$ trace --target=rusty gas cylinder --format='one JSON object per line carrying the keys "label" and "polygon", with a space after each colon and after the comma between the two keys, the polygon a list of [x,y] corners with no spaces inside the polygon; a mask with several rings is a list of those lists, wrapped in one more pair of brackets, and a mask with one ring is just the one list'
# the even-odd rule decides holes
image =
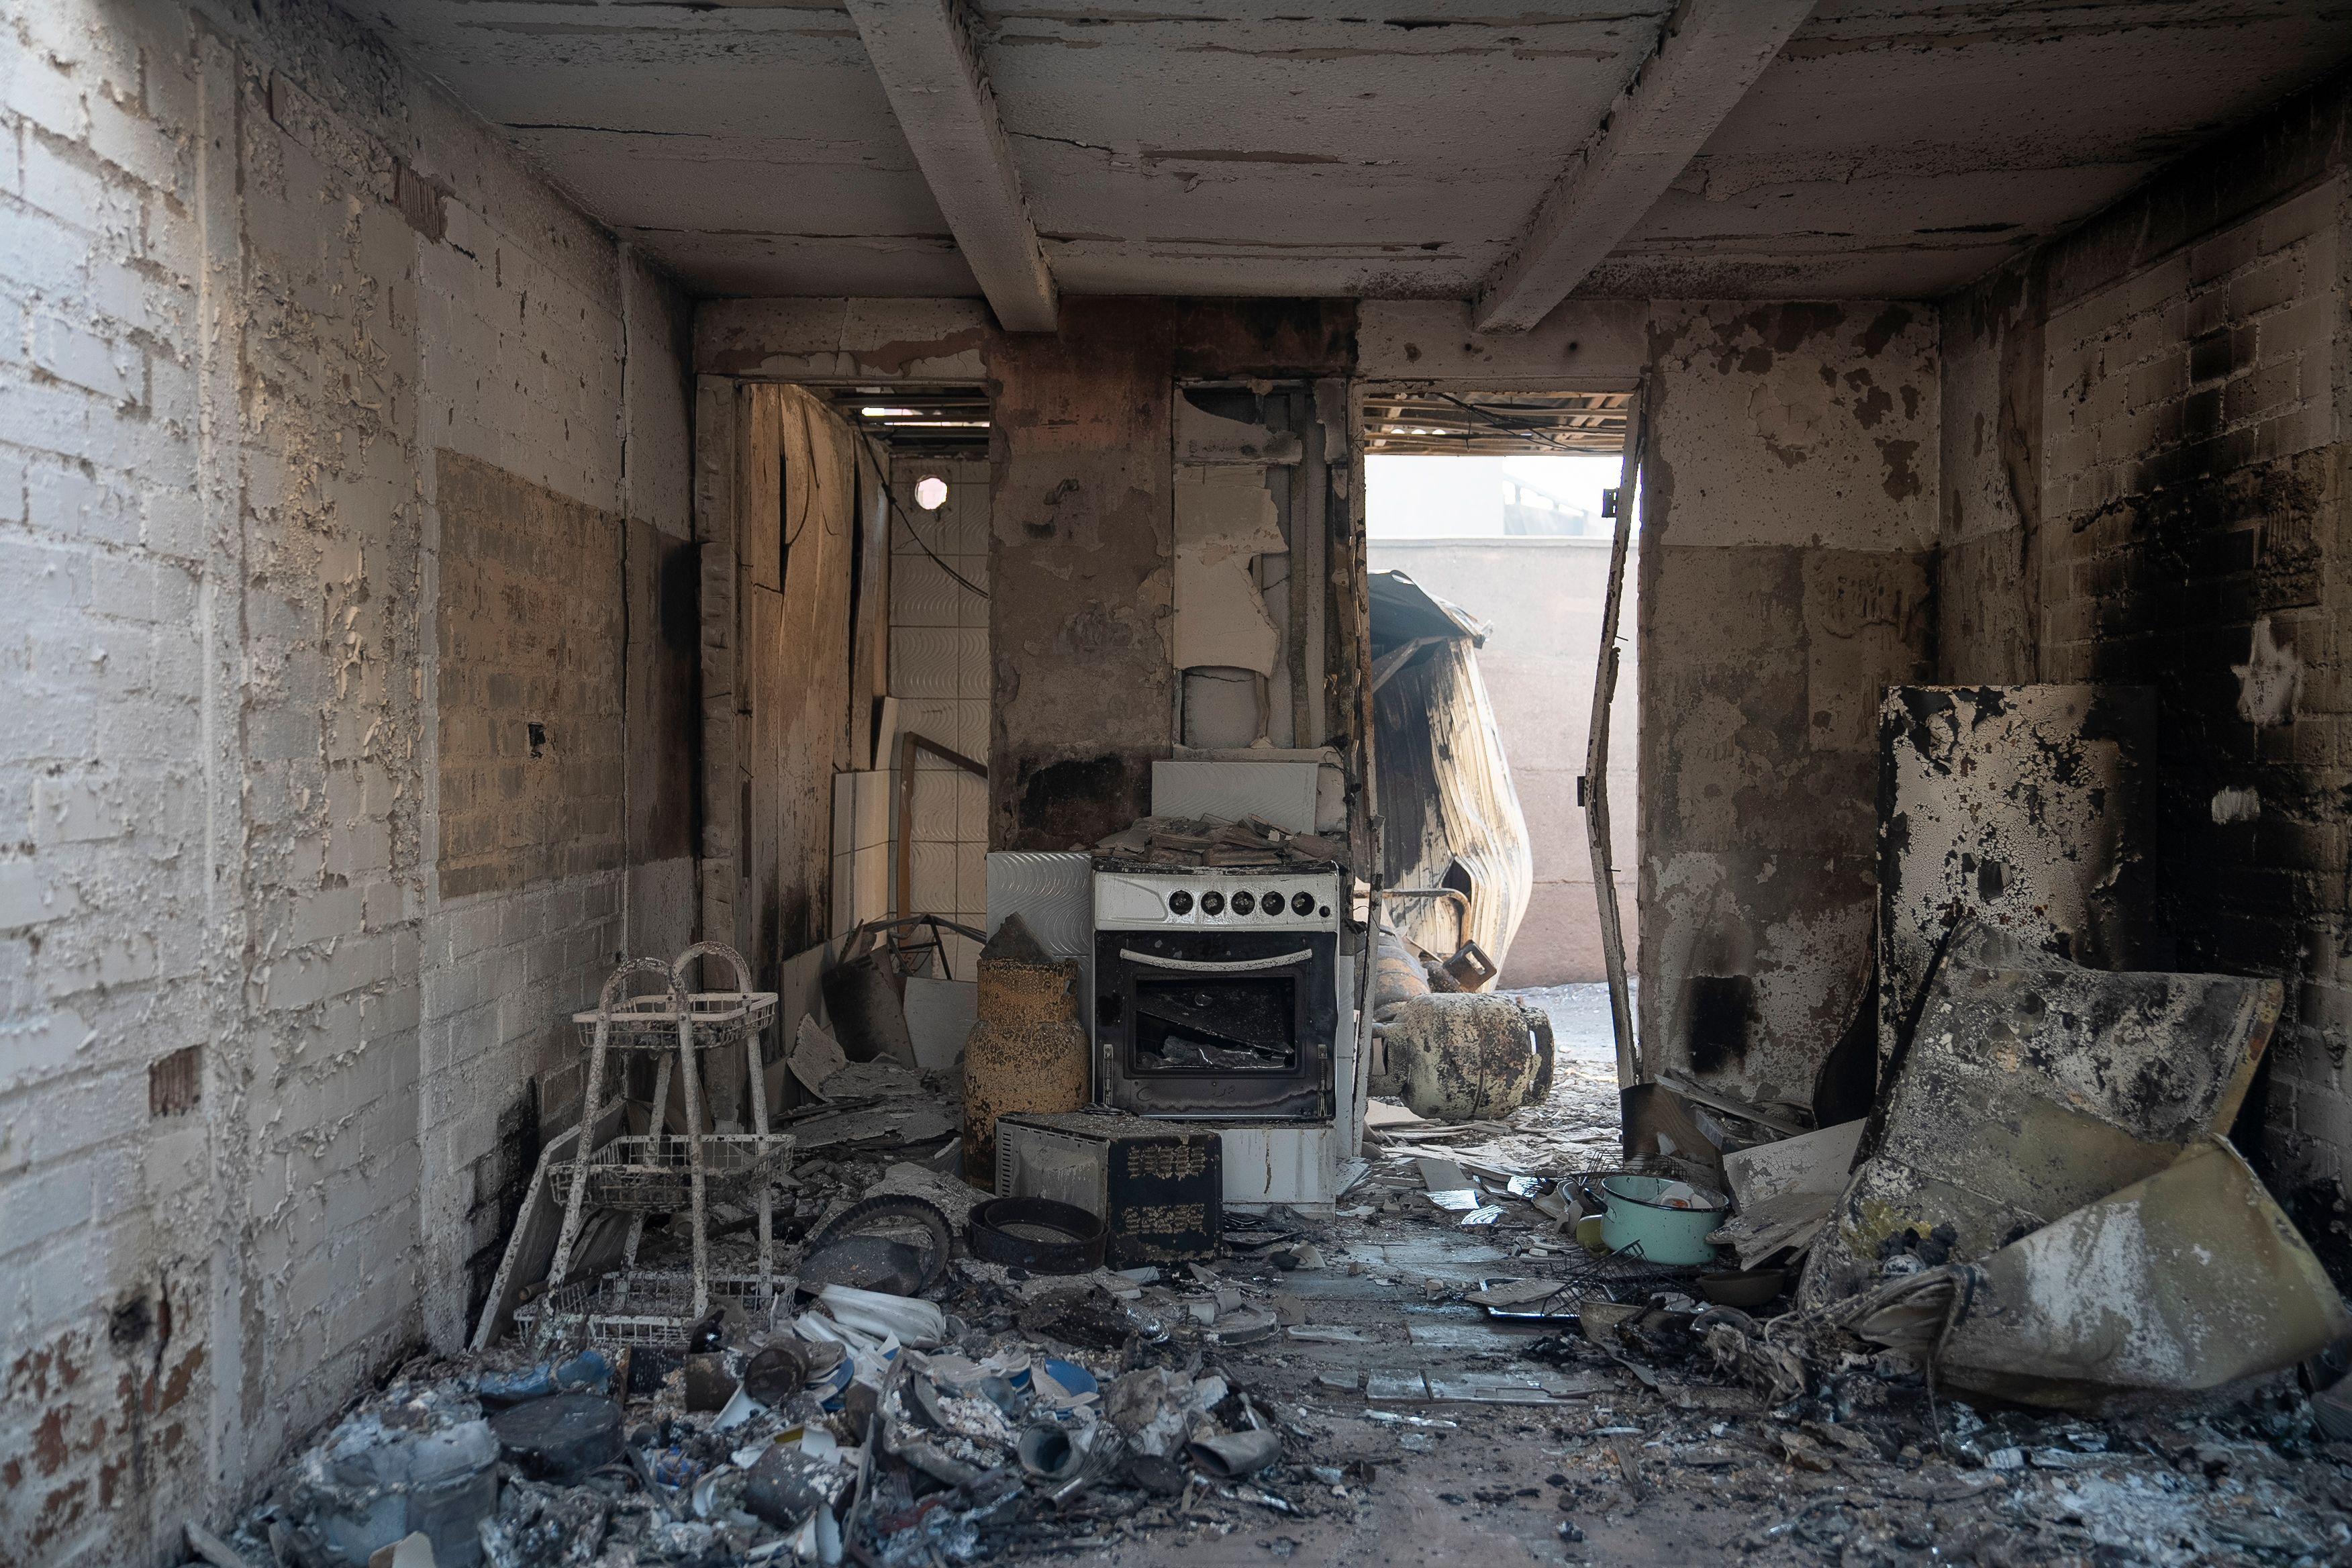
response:
{"label": "rusty gas cylinder", "polygon": [[1015,915],[992,938],[978,962],[978,1019],[967,1039],[963,1061],[963,1171],[968,1183],[993,1189],[995,1179],[995,1125],[1001,1115],[1068,1112],[1084,1109],[1090,1093],[1089,1045],[1078,1011],[1079,967],[1076,960],[1048,957]]}
{"label": "rusty gas cylinder", "polygon": [[1383,1025],[1388,1064],[1398,1083],[1398,1095],[1411,1110],[1426,1118],[1452,1121],[1499,1119],[1529,1101],[1544,1067],[1533,1022],[1540,1016],[1512,997],[1459,992],[1409,997],[1395,1007]]}

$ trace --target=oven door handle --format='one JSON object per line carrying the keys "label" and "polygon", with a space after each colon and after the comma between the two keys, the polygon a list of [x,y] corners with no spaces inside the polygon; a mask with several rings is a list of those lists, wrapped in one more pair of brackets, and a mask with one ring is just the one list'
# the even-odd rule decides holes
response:
{"label": "oven door handle", "polygon": [[1235,961],[1200,961],[1166,958],[1122,948],[1118,954],[1124,960],[1149,966],[1192,973],[1232,973],[1280,969],[1310,961],[1314,956],[1312,949],[1266,958]]}

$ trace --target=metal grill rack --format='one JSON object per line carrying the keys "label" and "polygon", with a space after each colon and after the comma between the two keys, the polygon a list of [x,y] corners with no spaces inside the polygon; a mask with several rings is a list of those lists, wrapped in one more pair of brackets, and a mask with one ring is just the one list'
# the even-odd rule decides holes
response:
{"label": "metal grill rack", "polygon": [[591,1342],[674,1347],[685,1344],[694,1325],[708,1314],[708,1299],[715,1294],[757,1303],[772,1295],[772,1289],[754,1274],[710,1274],[699,1288],[691,1274],[638,1271],[576,1281],[514,1310],[518,1329],[542,1348],[557,1344]]}
{"label": "metal grill rack", "polygon": [[[692,1020],[698,1048],[708,1048],[739,1042],[747,1033],[757,1034],[774,1019],[777,998],[773,993],[698,992],[686,994],[686,1011]],[[667,1051],[676,1047],[679,1008],[675,996],[666,991],[625,998],[611,1010],[608,1020],[607,1048]],[[593,1010],[573,1015],[581,1046],[593,1050],[599,1013]],[[731,955],[731,950],[705,943],[711,951]]]}
{"label": "metal grill rack", "polygon": [[[758,1037],[776,1013],[776,994],[749,990],[750,971],[740,954],[719,943],[700,943],[685,950],[672,964],[650,958],[625,962],[605,981],[596,1008],[573,1016],[589,1059],[581,1125],[594,1128],[605,1106],[607,1072],[614,1051],[658,1051],[647,1134],[619,1137],[549,1170],[550,1186],[562,1205],[563,1218],[548,1276],[552,1282],[567,1279],[587,1209],[593,1205],[631,1214],[621,1272],[559,1288],[540,1307],[515,1314],[538,1343],[568,1326],[620,1342],[676,1343],[708,1310],[713,1281],[709,1267],[709,1205],[730,1195],[757,1195],[759,1268],[751,1283],[757,1295],[773,1291],[772,1192],[794,1141],[770,1131]],[[722,1134],[707,1125],[700,1051],[740,1044],[746,1051],[754,1128],[749,1134]],[[682,1211],[689,1215],[692,1268],[686,1276],[646,1274],[635,1268],[646,1215]],[[732,965],[736,990],[688,993],[683,981],[695,961],[720,958]],[[682,1134],[662,1131],[674,1064],[683,1092],[687,1125]],[[656,979],[659,990],[631,997],[627,988],[638,975]]]}
{"label": "metal grill rack", "polygon": [[[689,1207],[691,1200],[692,1144],[683,1135],[626,1135],[612,1140],[589,1166],[589,1205],[644,1215],[671,1213]],[[707,1202],[734,1202],[755,1185],[774,1182],[785,1173],[795,1142],[790,1134],[704,1134],[700,1141]],[[548,1177],[558,1203],[568,1203],[577,1172],[575,1161],[551,1164]]]}

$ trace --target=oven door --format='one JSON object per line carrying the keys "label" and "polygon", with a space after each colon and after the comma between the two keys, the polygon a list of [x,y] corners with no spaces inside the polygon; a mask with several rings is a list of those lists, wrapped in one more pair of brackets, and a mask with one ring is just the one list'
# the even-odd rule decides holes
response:
{"label": "oven door", "polygon": [[1124,1110],[1154,1116],[1328,1118],[1333,1108],[1332,1057],[1337,1018],[1336,933],[1326,931],[1212,931],[1162,929],[1097,931],[1097,1026],[1108,1104]]}

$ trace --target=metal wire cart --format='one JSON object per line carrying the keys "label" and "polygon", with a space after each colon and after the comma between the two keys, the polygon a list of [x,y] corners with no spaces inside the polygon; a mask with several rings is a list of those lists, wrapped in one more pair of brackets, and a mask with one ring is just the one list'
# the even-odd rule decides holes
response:
{"label": "metal wire cart", "polygon": [[[759,1040],[776,1015],[776,994],[749,990],[750,970],[739,953],[721,943],[690,946],[672,964],[648,958],[625,962],[607,979],[594,1009],[575,1014],[573,1021],[589,1057],[581,1126],[593,1129],[605,1108],[607,1071],[615,1052],[656,1052],[655,1081],[645,1134],[624,1134],[549,1168],[547,1178],[564,1213],[548,1277],[553,1288],[541,1303],[517,1311],[540,1342],[572,1334],[623,1342],[681,1342],[709,1310],[711,1291],[764,1299],[774,1291],[772,1194],[788,1163],[793,1139],[770,1131]],[[702,1051],[739,1045],[745,1048],[752,1110],[752,1131],[720,1133],[706,1110]],[[709,1212],[712,1203],[757,1201],[758,1268],[755,1275],[714,1279],[709,1260]],[[598,1280],[570,1280],[573,1253],[591,1206],[630,1215],[621,1269]],[[683,1212],[690,1218],[691,1275],[639,1270],[636,1260],[647,1215]],[[721,959],[731,966],[735,990],[686,990],[693,964]],[[684,1095],[685,1130],[673,1134],[664,1126],[674,1064]],[[649,975],[659,988],[630,995],[632,981]]]}

